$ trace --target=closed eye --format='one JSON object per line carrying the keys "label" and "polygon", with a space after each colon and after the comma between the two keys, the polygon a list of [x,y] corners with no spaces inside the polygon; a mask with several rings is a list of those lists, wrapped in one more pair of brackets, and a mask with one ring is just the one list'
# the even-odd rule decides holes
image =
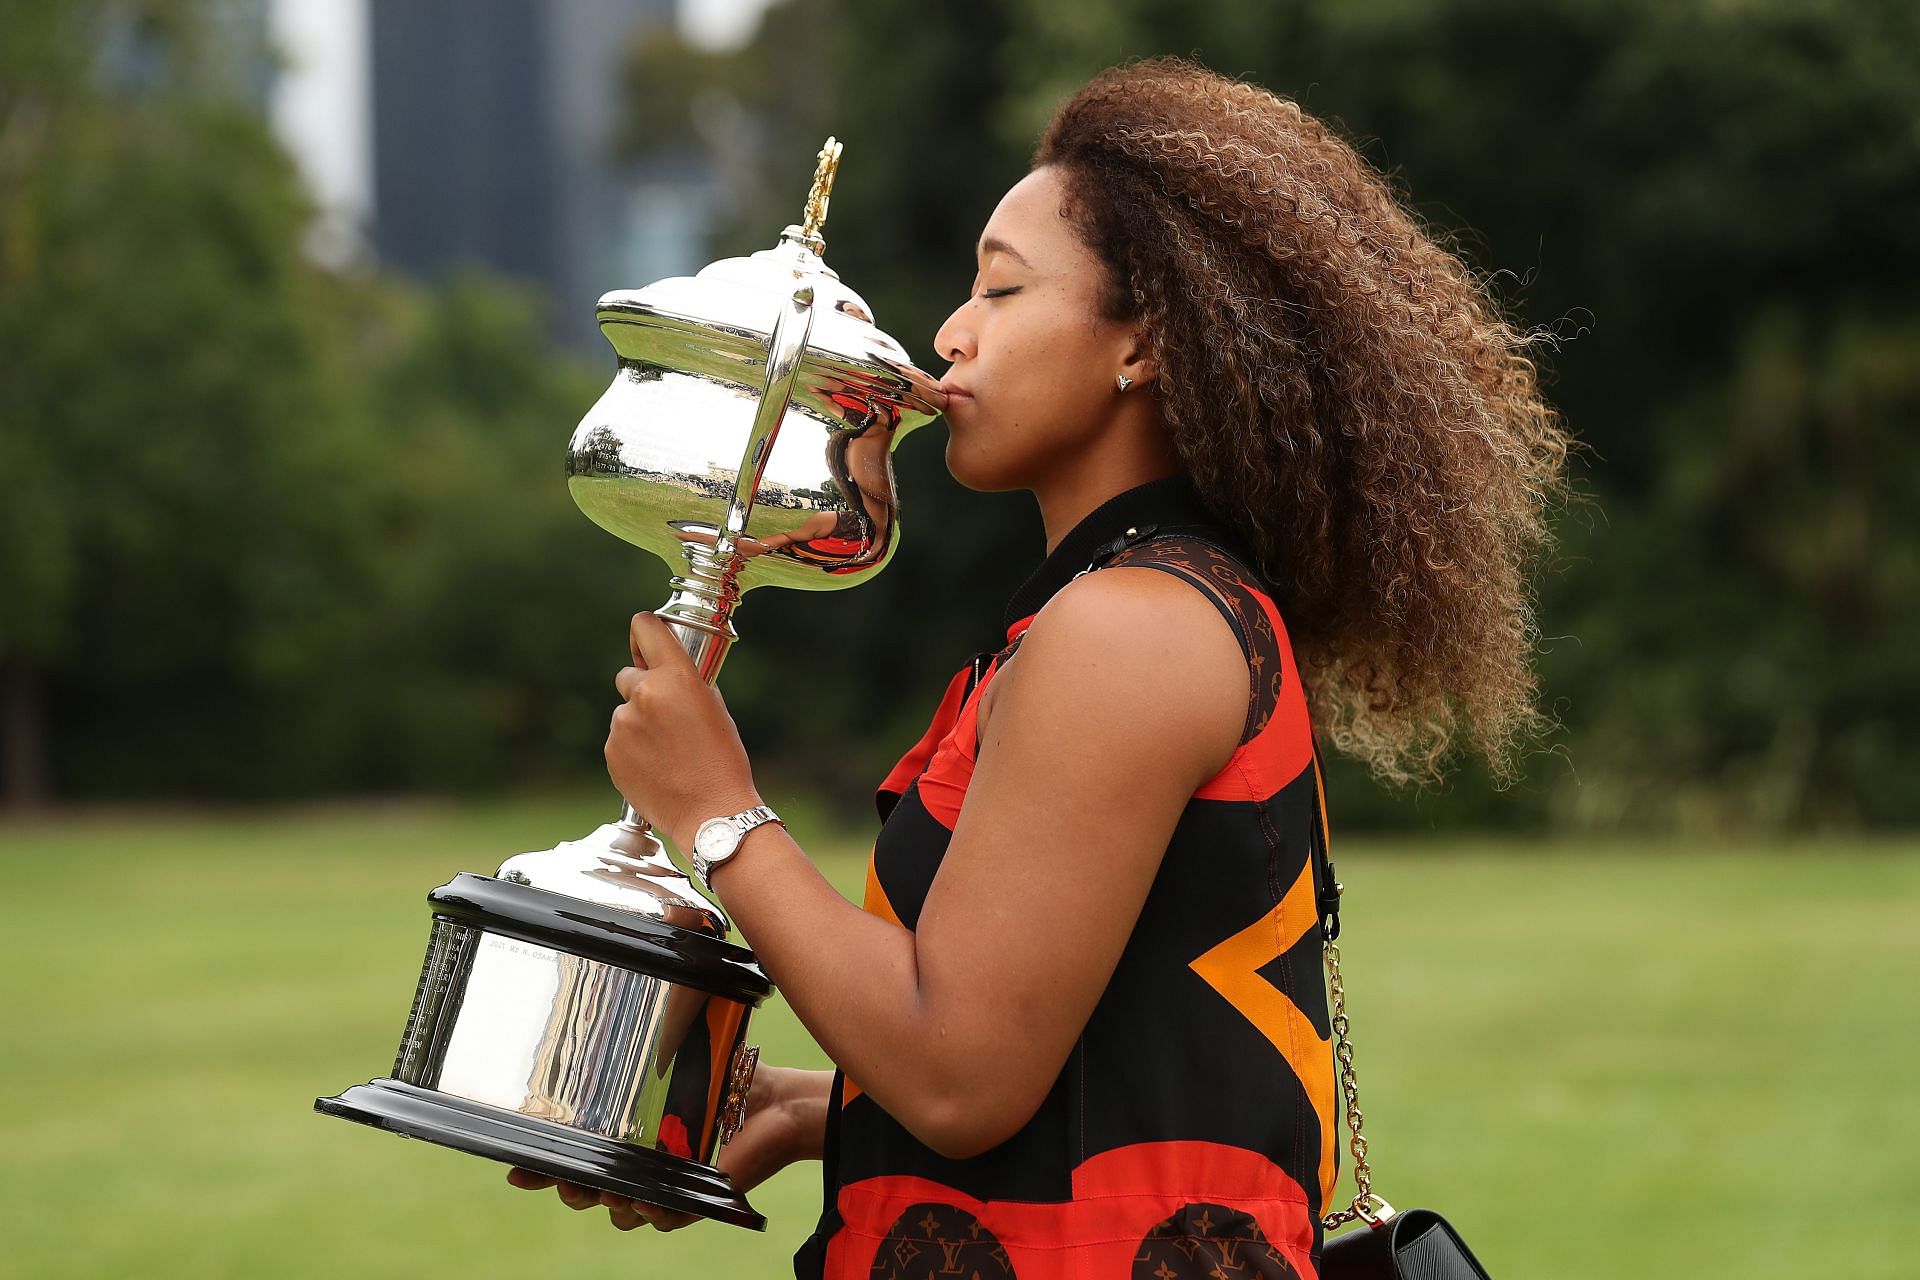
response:
{"label": "closed eye", "polygon": [[1007,296],[1019,292],[1019,286],[1012,286],[986,290],[980,295],[985,298],[995,298]]}

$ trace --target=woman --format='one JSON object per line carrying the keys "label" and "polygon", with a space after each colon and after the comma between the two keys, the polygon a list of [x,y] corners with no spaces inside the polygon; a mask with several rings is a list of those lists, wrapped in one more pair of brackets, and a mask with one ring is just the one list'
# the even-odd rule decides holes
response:
{"label": "woman", "polygon": [[[1465,743],[1504,767],[1514,743],[1537,729],[1525,565],[1545,541],[1545,507],[1561,488],[1567,442],[1518,335],[1460,260],[1434,244],[1358,155],[1288,100],[1164,58],[1104,72],[1063,105],[981,236],[974,289],[935,336],[947,373],[948,467],[969,488],[1034,492],[1049,553],[1008,609],[1008,646],[957,675],[926,736],[887,780],[864,910],[840,899],[779,824],[757,826],[709,884],[839,1073],[761,1070],[746,1128],[720,1162],[746,1188],[793,1160],[825,1157],[825,1213],[796,1262],[803,1275],[1156,1276],[1312,1276],[1337,1168],[1337,1116],[1310,852],[1320,809],[1315,736],[1395,782],[1433,777],[1448,749]],[[657,617],[638,615],[606,753],[614,782],[683,850],[701,822],[761,804],[732,722]],[[682,1220],[606,1196],[617,1227]],[[573,1208],[603,1203],[598,1194],[561,1186]],[[554,1185],[516,1170],[515,1186]]]}

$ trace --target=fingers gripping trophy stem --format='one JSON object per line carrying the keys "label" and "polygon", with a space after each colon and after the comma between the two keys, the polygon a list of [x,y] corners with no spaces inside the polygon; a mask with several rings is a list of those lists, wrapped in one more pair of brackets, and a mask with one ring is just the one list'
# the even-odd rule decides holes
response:
{"label": "fingers gripping trophy stem", "polygon": [[[731,597],[729,593],[718,594],[722,605],[716,608],[706,602],[706,593],[687,580],[676,578],[674,597],[656,614],[668,622],[669,630],[687,651],[700,675],[709,685],[716,681],[721,664],[736,635],[730,623]],[[629,804],[623,802],[619,824],[637,833],[651,830],[649,821]]]}

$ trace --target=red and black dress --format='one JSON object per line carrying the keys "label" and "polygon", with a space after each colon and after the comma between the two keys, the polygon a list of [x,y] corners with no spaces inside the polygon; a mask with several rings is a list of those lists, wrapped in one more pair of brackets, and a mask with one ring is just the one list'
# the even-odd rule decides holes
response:
{"label": "red and black dress", "polygon": [[1215,603],[1239,635],[1249,669],[1249,704],[1241,744],[1224,768],[1188,801],[1112,978],[1039,1111],[1008,1141],[972,1159],[948,1159],[927,1148],[843,1074],[836,1074],[824,1149],[824,1215],[795,1260],[800,1280],[954,1276],[987,1280],[1167,1280],[1316,1276],[1322,1206],[1332,1193],[1337,1165],[1334,1067],[1322,966],[1323,917],[1313,855],[1321,800],[1307,705],[1281,619],[1228,529],[1208,515],[1185,476],[1127,490],[1093,512],[1059,543],[1010,603],[1006,646],[956,674],[926,734],[880,787],[881,827],[869,864],[864,909],[913,929],[946,850],[975,764],[979,699],[1044,604],[1083,569],[1147,565],[1183,578]]}

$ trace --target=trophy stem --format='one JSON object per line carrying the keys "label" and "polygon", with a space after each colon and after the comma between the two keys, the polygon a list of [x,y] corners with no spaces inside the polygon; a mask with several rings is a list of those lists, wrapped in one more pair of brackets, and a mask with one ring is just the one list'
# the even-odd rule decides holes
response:
{"label": "trophy stem", "polygon": [[[712,685],[737,635],[730,618],[740,595],[737,579],[740,557],[732,549],[732,538],[723,536],[716,550],[694,542],[684,547],[688,566],[686,574],[672,578],[670,600],[656,612],[687,651],[702,679]],[[644,834],[652,829],[647,819],[624,801],[617,825],[630,832]]]}
{"label": "trophy stem", "polygon": [[721,544],[728,554],[723,559],[703,545],[693,544],[686,547],[687,574],[671,579],[672,596],[656,613],[665,620],[690,657],[703,680],[713,684],[737,634],[731,623],[732,611],[738,600],[737,565],[739,557],[733,553],[728,539]]}

